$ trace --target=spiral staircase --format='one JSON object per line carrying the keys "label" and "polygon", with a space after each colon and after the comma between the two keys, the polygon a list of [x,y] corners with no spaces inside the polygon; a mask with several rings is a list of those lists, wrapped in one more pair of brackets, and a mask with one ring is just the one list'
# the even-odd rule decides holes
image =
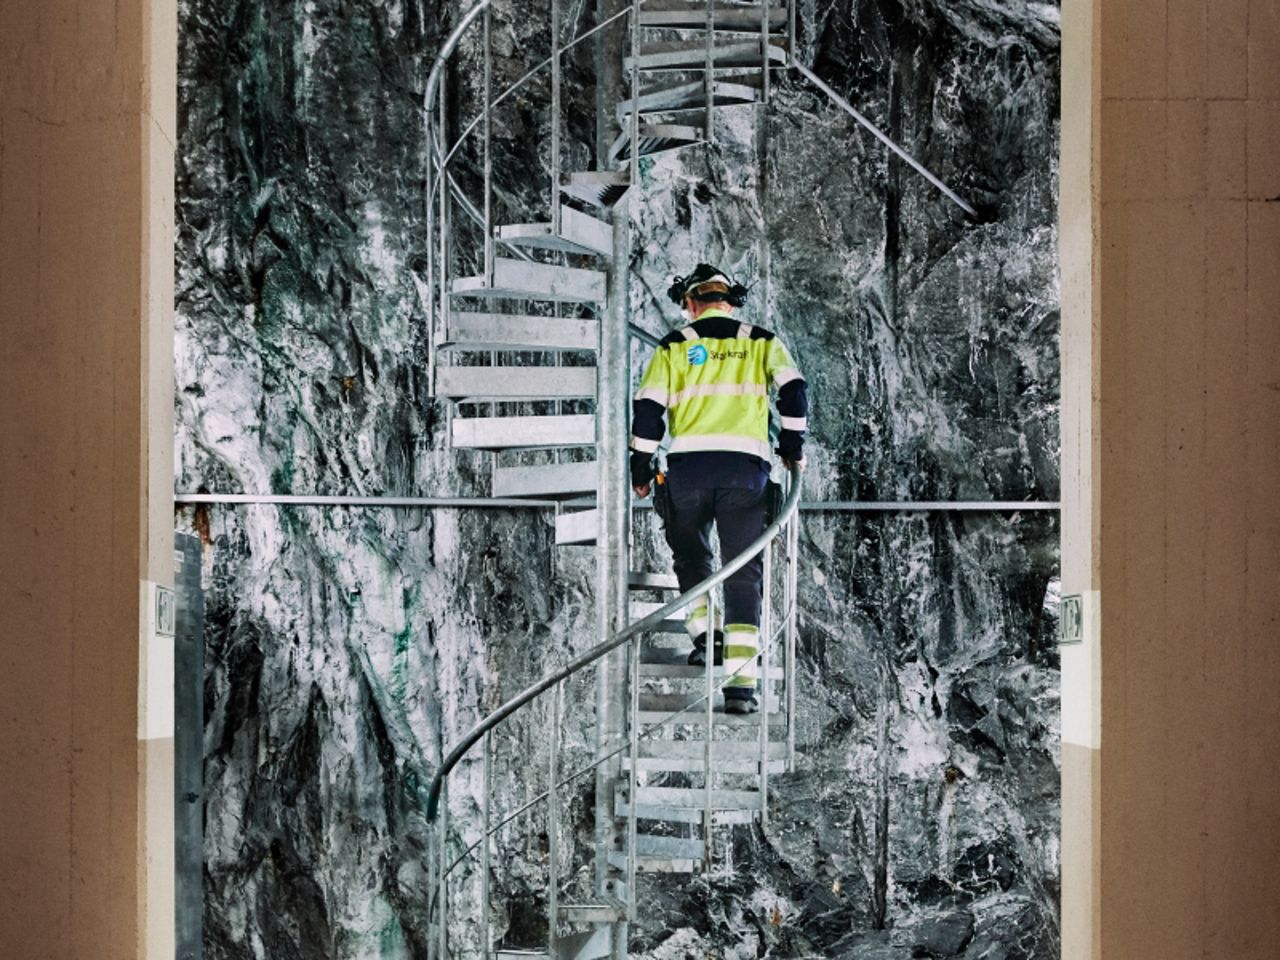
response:
{"label": "spiral staircase", "polygon": [[[427,218],[432,250],[424,298],[431,307],[433,395],[450,400],[449,437],[453,449],[489,452],[494,501],[554,504],[556,545],[595,551],[600,642],[494,711],[450,749],[431,786],[427,815],[436,825],[431,856],[430,943],[432,957],[535,958],[570,960],[627,956],[628,924],[637,919],[638,885],[646,874],[712,872],[727,827],[768,817],[769,778],[794,764],[798,472],[792,476],[785,506],[757,543],[707,581],[677,598],[674,576],[633,567],[627,529],[633,508],[625,482],[630,337],[657,342],[626,319],[630,222],[646,202],[642,168],[655,153],[696,148],[715,138],[717,110],[751,104],[762,121],[774,73],[794,68],[970,213],[966,205],[795,59],[795,7],[747,0],[637,0],[564,45],[559,0],[550,0],[550,57],[495,95],[490,0],[480,0],[462,16],[436,58],[425,94],[429,163]],[[716,585],[763,551],[766,589],[758,671],[762,710],[751,716],[725,714],[720,690],[729,678],[722,667],[689,667],[682,611],[705,596],[714,619]],[[548,218],[536,223],[502,223],[495,215],[491,124],[498,106],[550,75]],[[562,58],[569,49],[611,27],[625,32],[613,137],[593,170],[561,169]],[[493,932],[494,838],[506,825],[537,807],[547,817],[545,940],[511,945],[505,931]],[[493,731],[550,698],[548,788],[514,811],[492,811]],[[568,898],[559,819],[563,791],[585,776],[594,778],[595,826],[592,896]],[[597,683],[595,759],[575,772],[561,769],[561,709],[567,680],[593,670]],[[446,68],[465,40],[472,55],[461,75],[474,76],[480,51],[481,105],[473,120],[451,139]],[[464,761],[482,767],[479,838],[469,843],[451,824],[449,777]],[[470,197],[450,165],[460,154],[479,161],[484,179],[482,199]],[[761,223],[759,305],[769,303],[769,259]],[[767,163],[766,124],[757,124],[759,163]],[[775,576],[775,552],[786,564]]]}

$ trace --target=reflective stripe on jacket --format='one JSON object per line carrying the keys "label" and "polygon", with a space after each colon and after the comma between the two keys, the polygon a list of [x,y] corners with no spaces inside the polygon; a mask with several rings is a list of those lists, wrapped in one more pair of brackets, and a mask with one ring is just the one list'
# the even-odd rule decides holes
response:
{"label": "reflective stripe on jacket", "polygon": [[789,459],[800,459],[807,414],[806,384],[785,346],[769,331],[738,320],[722,309],[711,308],[692,324],[667,334],[650,361],[636,395],[633,413],[633,483],[638,479],[665,434],[664,412],[672,434],[671,453],[722,451],[751,455],[769,461],[769,387],[779,388],[778,409],[783,421],[778,450]]}

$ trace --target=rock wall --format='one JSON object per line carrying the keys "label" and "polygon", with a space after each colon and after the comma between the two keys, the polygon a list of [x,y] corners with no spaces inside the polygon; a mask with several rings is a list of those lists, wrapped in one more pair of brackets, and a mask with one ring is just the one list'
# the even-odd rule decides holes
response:
{"label": "rock wall", "polygon": [[[646,880],[632,946],[642,956],[961,956],[978,960],[1055,959],[1058,863],[1056,514],[807,512],[803,528],[799,771],[774,781],[775,814],[767,826],[733,834],[730,870],[692,881]],[[980,223],[968,219],[799,78],[779,82],[769,116],[770,319],[801,362],[814,391],[807,496],[813,500],[1057,499],[1057,280],[1056,276],[1057,8],[1048,4],[857,0],[840,8],[800,5],[804,61],[981,210]],[[542,511],[215,506],[183,511],[180,521],[206,538],[206,957],[405,958],[425,955],[424,782],[445,750],[485,711],[594,639],[589,551],[552,549],[550,517]],[[337,0],[183,0],[180,80],[178,360],[179,486],[183,491],[395,495],[485,494],[488,455],[447,450],[444,406],[425,395],[422,89],[431,58],[457,9],[417,3],[346,4]],[[720,112],[715,145],[647,160],[634,233],[632,319],[657,332],[676,321],[662,295],[669,277],[703,258],[757,278],[756,114],[747,106]],[[495,123],[498,195],[504,219],[532,220],[545,202],[536,89]],[[531,943],[546,889],[537,861],[546,830],[529,819],[502,840],[498,929]],[[544,777],[546,705],[499,743],[498,800],[510,808]],[[501,0],[494,15],[499,85],[545,55],[540,5]],[[586,167],[593,128],[588,50],[569,63],[566,159]],[[587,755],[593,695],[586,683],[569,687],[563,720],[569,761]],[[463,833],[474,837],[478,772],[469,765],[452,790]],[[582,865],[591,822],[587,792],[567,802],[566,832]],[[467,123],[477,90],[474,71],[451,74],[452,108]],[[640,518],[637,542],[661,562],[651,517]],[[464,155],[463,176],[475,184],[475,153]],[[590,10],[565,5],[577,30]],[[763,284],[745,310],[759,317]]]}

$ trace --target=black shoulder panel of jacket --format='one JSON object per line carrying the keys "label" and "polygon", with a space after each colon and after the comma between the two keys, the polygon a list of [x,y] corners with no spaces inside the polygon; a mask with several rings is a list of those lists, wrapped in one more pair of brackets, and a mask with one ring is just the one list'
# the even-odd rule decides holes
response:
{"label": "black shoulder panel of jacket", "polygon": [[715,339],[733,339],[737,337],[740,326],[740,322],[730,317],[720,317],[708,317],[695,321],[692,326],[699,337]]}
{"label": "black shoulder panel of jacket", "polygon": [[683,328],[678,328],[671,331],[664,336],[660,342],[659,348],[665,348],[684,340]]}
{"label": "black shoulder panel of jacket", "polygon": [[756,340],[770,340],[776,336],[773,332],[758,326],[753,326],[751,335],[751,339]]}

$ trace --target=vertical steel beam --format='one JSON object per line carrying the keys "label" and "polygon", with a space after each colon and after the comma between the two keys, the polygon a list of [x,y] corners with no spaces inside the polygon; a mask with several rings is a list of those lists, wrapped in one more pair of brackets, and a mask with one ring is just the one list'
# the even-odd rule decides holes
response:
{"label": "vertical steel beam", "polygon": [[482,953],[482,960],[489,960],[491,952],[490,923],[491,903],[491,810],[492,806],[491,785],[491,770],[492,754],[491,731],[486,731],[483,741],[482,782],[483,812],[482,818],[481,859],[482,890],[480,904],[480,941]]}
{"label": "vertical steel beam", "polygon": [[640,86],[639,82],[640,70],[639,66],[640,48],[640,12],[641,0],[633,0],[630,21],[630,38],[632,65],[630,81],[632,110],[629,116],[630,142],[629,184],[632,190],[638,188],[639,182],[638,155]]}
{"label": "vertical steel beam", "polygon": [[557,957],[559,898],[559,812],[558,765],[561,734],[561,709],[563,694],[563,680],[555,684],[553,691],[549,757],[547,827],[549,860],[548,895],[548,953],[550,957]]}
{"label": "vertical steel beam", "polygon": [[795,763],[795,715],[797,675],[796,650],[796,626],[798,579],[798,549],[800,514],[797,510],[787,527],[787,568],[785,586],[785,604],[786,616],[784,676],[786,699],[787,769],[793,771]]}
{"label": "vertical steel beam", "polygon": [[770,705],[770,683],[769,676],[771,660],[773,629],[772,602],[773,554],[773,542],[764,547],[763,558],[763,577],[764,591],[760,631],[759,663],[760,678],[757,682],[761,696],[761,720],[759,734],[759,786],[762,824],[767,822],[768,802],[768,749],[770,726],[768,720]]}
{"label": "vertical steel beam", "polygon": [[560,42],[561,19],[560,0],[551,0],[551,54],[552,88],[550,155],[551,177],[551,230],[554,235],[559,235],[561,223],[561,212],[559,192],[561,161],[562,72]]}
{"label": "vertical steel beam", "polygon": [[[448,163],[443,163],[438,173],[441,210],[439,219],[440,291],[439,335],[443,340],[448,338],[449,316],[451,229],[451,194],[448,177]],[[448,70],[441,72],[439,87],[439,99],[438,122],[442,156],[448,156],[447,82]]]}
{"label": "vertical steel beam", "polygon": [[710,873],[712,863],[713,785],[714,781],[713,766],[714,669],[715,651],[714,639],[716,616],[714,589],[706,593],[707,620],[704,641],[705,665],[705,720],[706,724],[704,746],[704,797],[703,828],[704,834],[703,873]]}
{"label": "vertical steel beam", "polygon": [[446,780],[442,786],[440,799],[438,850],[439,854],[437,890],[439,926],[438,931],[437,947],[439,960],[446,960],[448,953],[448,921],[447,917],[448,903],[448,845],[447,841],[448,829],[448,784]]}
{"label": "vertical steel beam", "polygon": [[[599,524],[597,536],[597,633],[602,640],[620,631],[628,620],[628,534],[630,494],[626,470],[630,373],[627,321],[629,246],[629,214],[625,202],[614,207],[612,221],[614,254],[607,270],[606,308],[600,318],[597,369],[597,501]],[[626,733],[627,651],[621,648],[600,660],[597,676],[597,751],[600,756],[620,747]],[[622,774],[620,756],[599,765],[596,775],[596,889],[602,897],[610,892],[609,854],[618,848],[618,830],[613,801]],[[625,922],[613,928],[615,954],[625,956],[627,933]],[[633,896],[635,886],[628,884],[627,897]]]}
{"label": "vertical steel beam", "polygon": [[714,138],[714,89],[715,85],[714,66],[714,41],[715,35],[714,0],[705,0],[705,104],[704,137],[708,144],[712,143]]}
{"label": "vertical steel beam", "polygon": [[494,231],[492,203],[493,193],[492,130],[492,3],[487,3],[483,12],[483,155],[484,195],[484,271],[486,285],[492,285],[494,266]]}

